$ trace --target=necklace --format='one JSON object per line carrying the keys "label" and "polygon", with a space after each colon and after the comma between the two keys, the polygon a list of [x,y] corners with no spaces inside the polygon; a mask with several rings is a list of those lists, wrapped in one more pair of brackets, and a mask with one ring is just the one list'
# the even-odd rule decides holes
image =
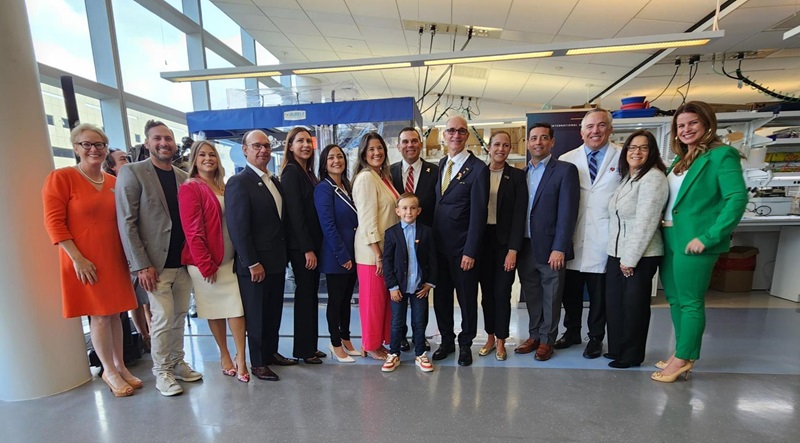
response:
{"label": "necklace", "polygon": [[77,168],[82,175],[88,180],[93,183],[96,184],[100,185],[104,183],[105,179],[105,173],[104,175],[101,171],[101,180],[97,181],[88,176],[83,170],[79,163],[77,166]]}

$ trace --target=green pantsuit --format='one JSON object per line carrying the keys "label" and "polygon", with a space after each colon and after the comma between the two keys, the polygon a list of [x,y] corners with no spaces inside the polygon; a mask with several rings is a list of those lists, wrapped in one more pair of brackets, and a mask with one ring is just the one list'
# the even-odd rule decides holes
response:
{"label": "green pantsuit", "polygon": [[[729,251],[731,233],[740,221],[748,200],[738,150],[728,146],[719,146],[699,155],[687,171],[671,211],[674,226],[663,228],[665,256],[661,266],[661,280],[670,309],[676,336],[676,357],[685,360],[698,360],[705,324],[705,307],[704,298],[710,282],[711,274],[719,254]],[[699,239],[706,248],[702,254],[686,254],[686,246],[695,238]]]}

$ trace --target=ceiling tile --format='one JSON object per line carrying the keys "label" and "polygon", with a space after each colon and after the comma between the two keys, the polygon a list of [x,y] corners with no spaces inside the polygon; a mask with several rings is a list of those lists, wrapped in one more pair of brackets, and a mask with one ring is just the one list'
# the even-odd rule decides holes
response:
{"label": "ceiling tile", "polygon": [[409,49],[405,45],[401,45],[381,42],[378,42],[368,38],[366,42],[371,54],[375,56],[400,56],[409,55],[410,53]]}
{"label": "ceiling tile", "polygon": [[353,15],[352,17],[359,28],[369,27],[372,28],[378,28],[393,31],[403,32],[403,25],[401,20],[397,17],[391,18],[372,17],[361,15]]}
{"label": "ceiling tile", "polygon": [[494,0],[490,1],[480,0],[462,0],[458,2],[454,2],[452,11],[453,15],[452,23],[456,24],[474,26],[497,28],[502,28],[506,22],[512,2],[511,0]]}
{"label": "ceiling tile", "polygon": [[298,7],[297,9],[280,8],[270,7],[263,7],[259,9],[261,9],[265,15],[275,22],[284,19],[307,20],[308,18],[304,11]]}
{"label": "ceiling tile", "polygon": [[354,25],[346,25],[315,22],[316,26],[321,34],[327,37],[359,39],[362,37],[358,28]]}
{"label": "ceiling tile", "polygon": [[395,0],[345,0],[349,10],[354,16],[357,15],[368,17],[374,17],[389,18],[399,22],[399,14],[397,5]]}
{"label": "ceiling tile", "polygon": [[370,52],[369,48],[364,40],[337,38],[329,37],[327,40],[331,47],[337,52],[354,53],[359,54],[363,57],[368,57],[372,55]]}
{"label": "ceiling tile", "polygon": [[338,14],[315,11],[307,11],[308,17],[316,24],[337,25],[354,26],[355,22],[350,14]]}
{"label": "ceiling tile", "polygon": [[404,1],[397,1],[397,6],[400,12],[401,19],[437,23],[452,23],[450,12],[451,8],[451,0],[426,0],[423,4],[422,2]]}
{"label": "ceiling tile", "polygon": [[261,15],[261,10],[251,2],[243,3],[238,3],[222,2],[218,1],[214,3],[217,7],[228,15],[247,15],[256,14]]}
{"label": "ceiling tile", "polygon": [[278,32],[270,32],[266,31],[252,30],[247,32],[266,47],[267,45],[275,46],[294,47],[293,43],[282,33]]}
{"label": "ceiling tile", "polygon": [[530,73],[506,70],[492,69],[487,80],[484,96],[491,97],[496,99],[511,100],[515,99],[526,84],[530,76]]}
{"label": "ceiling tile", "polygon": [[297,48],[304,49],[327,50],[331,50],[330,46],[325,38],[321,36],[302,35],[292,34],[287,34],[286,36]]}
{"label": "ceiling tile", "polygon": [[274,23],[260,12],[256,14],[245,16],[236,15],[230,17],[243,28],[248,31],[255,30],[278,32],[280,31]]}
{"label": "ceiling tile", "polygon": [[348,8],[343,0],[298,0],[298,2],[306,12],[314,11],[335,14],[349,14]]}
{"label": "ceiling tile", "polygon": [[363,39],[369,42],[391,43],[397,45],[405,45],[405,37],[404,32],[397,30],[373,27],[366,27],[358,26]]}
{"label": "ceiling tile", "polygon": [[285,18],[280,20],[275,21],[276,26],[284,33],[291,34],[318,35],[323,35],[311,23],[308,19],[302,20]]}
{"label": "ceiling tile", "polygon": [[594,0],[581,0],[564,23],[558,33],[570,36],[576,36],[596,39],[613,38],[636,14],[650,0],[609,0],[601,2]]}
{"label": "ceiling tile", "polygon": [[662,20],[666,18],[679,22],[686,22],[694,24],[702,19],[708,14],[714,11],[714,2],[700,2],[696,0],[669,0],[667,1],[651,1],[642,8],[636,16],[636,18],[643,19]]}
{"label": "ceiling tile", "polygon": [[635,37],[647,35],[669,34],[676,33],[682,33],[692,25],[693,23],[672,21],[644,19],[634,18],[623,27],[615,37]]}
{"label": "ceiling tile", "polygon": [[330,61],[339,60],[338,56],[335,51],[329,50],[317,50],[313,49],[303,48],[302,51],[305,55],[308,61],[315,62],[323,62]]}
{"label": "ceiling tile", "polygon": [[551,42],[553,35],[549,34],[533,32],[528,32],[509,30],[504,30],[501,35],[503,40],[523,43],[546,44]]}
{"label": "ceiling tile", "polygon": [[532,102],[547,104],[551,102],[553,98],[570,80],[568,77],[535,73],[531,75],[518,97],[518,100]]}
{"label": "ceiling tile", "polygon": [[542,7],[541,3],[530,1],[517,1],[513,2],[506,22],[503,28],[507,30],[548,34],[553,35],[557,33],[577,4],[579,0],[561,0],[548,2],[546,12]]}

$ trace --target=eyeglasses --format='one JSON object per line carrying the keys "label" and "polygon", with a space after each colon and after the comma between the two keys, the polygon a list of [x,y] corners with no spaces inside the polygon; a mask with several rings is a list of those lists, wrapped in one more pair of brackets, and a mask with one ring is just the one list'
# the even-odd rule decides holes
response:
{"label": "eyeglasses", "polygon": [[637,151],[643,153],[648,152],[649,150],[649,146],[647,145],[641,145],[639,146],[635,145],[631,145],[628,147],[628,151],[631,152]]}
{"label": "eyeglasses", "polygon": [[249,143],[251,144],[246,145],[257,151],[259,151],[263,149],[271,150],[271,146],[269,143],[265,144],[259,143]]}
{"label": "eyeglasses", "polygon": [[89,151],[92,147],[96,148],[98,150],[105,150],[108,146],[108,144],[104,142],[96,142],[94,143],[86,141],[82,141],[84,142],[80,142],[74,143],[74,145],[78,145],[82,147],[85,151]]}
{"label": "eyeglasses", "polygon": [[463,136],[468,134],[468,130],[464,128],[446,128],[444,132],[451,136],[456,134],[456,133]]}

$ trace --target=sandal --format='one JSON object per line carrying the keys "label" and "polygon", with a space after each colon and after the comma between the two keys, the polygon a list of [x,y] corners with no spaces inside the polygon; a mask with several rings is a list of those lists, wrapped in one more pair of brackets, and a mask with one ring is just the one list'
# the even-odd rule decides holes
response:
{"label": "sandal", "polygon": [[113,385],[107,376],[105,371],[101,376],[102,380],[106,383],[115,397],[123,397],[132,396],[134,389],[120,376],[119,378],[123,380],[123,385],[118,387]]}

